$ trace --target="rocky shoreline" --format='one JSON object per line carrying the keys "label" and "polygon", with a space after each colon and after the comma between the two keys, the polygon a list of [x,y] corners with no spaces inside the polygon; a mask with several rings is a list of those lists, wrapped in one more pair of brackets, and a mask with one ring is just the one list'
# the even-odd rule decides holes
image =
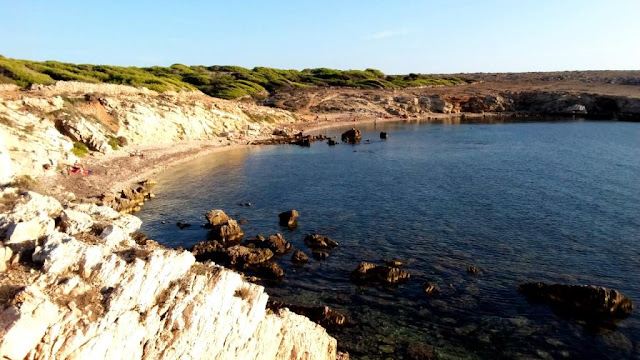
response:
{"label": "rocky shoreline", "polygon": [[0,355],[6,359],[39,358],[114,358],[148,359],[211,358],[336,359],[337,343],[322,327],[282,307],[267,307],[268,298],[263,287],[246,282],[239,274],[210,263],[199,263],[190,252],[167,249],[137,234],[141,222],[136,216],[120,213],[108,207],[85,203],[59,202],[54,198],[14,188],[4,188],[0,194],[6,211],[0,216],[0,231],[5,240],[0,248],[2,256],[0,279],[3,301],[0,316]]}

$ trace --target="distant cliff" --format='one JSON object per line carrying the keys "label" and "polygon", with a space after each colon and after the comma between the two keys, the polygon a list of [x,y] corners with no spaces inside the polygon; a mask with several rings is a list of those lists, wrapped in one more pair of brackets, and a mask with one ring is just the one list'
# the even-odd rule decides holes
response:
{"label": "distant cliff", "polygon": [[13,173],[35,177],[44,173],[43,165],[50,164],[54,169],[61,164],[72,164],[77,155],[82,155],[88,151],[108,153],[123,144],[133,145],[166,144],[188,140],[216,140],[234,142],[240,139],[252,139],[270,135],[274,129],[295,122],[297,118],[287,111],[249,104],[212,98],[197,91],[170,92],[160,93],[149,90],[120,85],[71,82],[59,82],[54,85],[36,87],[32,90],[22,90],[10,85],[0,86],[0,168],[2,175],[1,183],[7,182]]}

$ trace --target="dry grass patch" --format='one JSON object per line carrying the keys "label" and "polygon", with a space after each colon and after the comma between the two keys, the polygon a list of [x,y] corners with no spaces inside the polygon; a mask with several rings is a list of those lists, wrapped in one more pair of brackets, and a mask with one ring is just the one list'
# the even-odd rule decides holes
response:
{"label": "dry grass patch", "polygon": [[241,299],[251,303],[254,299],[255,298],[255,294],[249,286],[244,285],[235,290],[234,296],[241,298]]}
{"label": "dry grass patch", "polygon": [[125,250],[114,252],[119,256],[128,264],[129,264],[135,261],[135,259],[140,259],[146,262],[150,257],[153,251],[145,249],[138,249],[133,248]]}

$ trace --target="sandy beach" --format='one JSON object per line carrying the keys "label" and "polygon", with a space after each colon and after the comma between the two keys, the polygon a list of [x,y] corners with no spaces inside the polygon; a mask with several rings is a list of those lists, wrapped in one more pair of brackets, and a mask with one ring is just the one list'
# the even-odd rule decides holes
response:
{"label": "sandy beach", "polygon": [[[85,157],[80,160],[87,170],[91,170],[91,175],[63,174],[59,171],[51,176],[42,178],[38,187],[49,189],[51,194],[71,192],[78,198],[90,198],[98,196],[106,192],[115,192],[143,180],[148,179],[169,168],[200,157],[209,156],[215,156],[223,152],[250,146],[258,146],[250,144],[254,140],[261,140],[267,137],[259,137],[251,140],[228,140],[223,138],[211,140],[195,141],[181,141],[164,144],[141,146],[132,146],[124,148],[106,155],[97,153]],[[317,134],[320,130],[336,127],[365,124],[375,122],[389,122],[407,120],[400,118],[377,118],[370,116],[350,116],[350,114],[339,114],[325,117],[321,117],[317,120],[304,120],[287,127],[294,131],[301,131],[305,134]],[[141,152],[144,156],[130,155],[135,152]]]}

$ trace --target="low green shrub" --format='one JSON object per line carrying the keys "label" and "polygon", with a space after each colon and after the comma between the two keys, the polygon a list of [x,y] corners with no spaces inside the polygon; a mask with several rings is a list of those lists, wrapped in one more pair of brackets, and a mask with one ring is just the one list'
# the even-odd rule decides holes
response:
{"label": "low green shrub", "polygon": [[114,137],[110,137],[108,143],[114,151],[119,149],[119,143],[118,138]]}
{"label": "low green shrub", "polygon": [[87,155],[90,151],[86,145],[84,143],[80,142],[74,142],[73,145],[74,145],[71,151],[73,154],[79,157],[83,157]]}

